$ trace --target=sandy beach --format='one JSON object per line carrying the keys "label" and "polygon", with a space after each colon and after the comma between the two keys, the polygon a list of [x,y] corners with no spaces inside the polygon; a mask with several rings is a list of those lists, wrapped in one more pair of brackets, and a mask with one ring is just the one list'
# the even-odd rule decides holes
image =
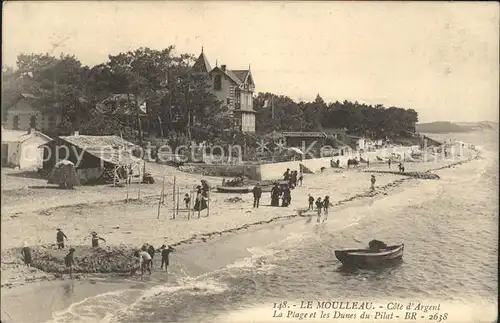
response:
{"label": "sandy beach", "polygon": [[[318,174],[305,174],[304,183],[292,191],[292,202],[290,207],[270,207],[270,193],[264,193],[259,208],[252,208],[252,194],[227,194],[211,193],[209,215],[205,209],[199,215],[191,211],[189,220],[187,210],[183,210],[173,219],[172,185],[174,174],[182,194],[199,183],[202,178],[207,179],[212,185],[220,183],[221,178],[209,177],[181,172],[172,167],[150,163],[147,168],[155,177],[157,183],[150,185],[140,185],[140,199],[138,199],[139,184],[134,184],[128,192],[130,200],[126,202],[127,189],[109,186],[83,186],[71,191],[61,190],[46,186],[45,180],[21,177],[17,172],[2,170],[2,287],[10,288],[30,282],[53,279],[52,275],[23,265],[17,249],[26,242],[30,245],[44,245],[55,243],[55,229],[61,227],[68,237],[68,246],[89,244],[88,235],[93,229],[106,239],[106,245],[128,245],[136,247],[146,242],[158,246],[164,243],[175,245],[205,241],[214,235],[228,233],[277,220],[297,216],[307,205],[308,194],[317,197],[330,196],[331,203],[335,206],[382,194],[386,195],[411,181],[416,185],[419,180],[396,174],[378,173],[375,192],[370,191],[370,171],[389,171],[387,164],[377,164],[351,169],[328,169]],[[406,171],[424,171],[445,167],[458,161],[442,161],[406,163]],[[165,190],[165,204],[161,206],[160,214],[158,219],[158,204],[164,175],[166,179]],[[238,196],[240,201],[232,202],[227,200]]]}

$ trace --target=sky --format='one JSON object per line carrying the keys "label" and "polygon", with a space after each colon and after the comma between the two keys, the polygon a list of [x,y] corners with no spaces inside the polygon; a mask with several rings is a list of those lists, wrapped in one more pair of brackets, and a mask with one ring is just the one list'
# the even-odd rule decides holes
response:
{"label": "sky", "polygon": [[499,4],[495,2],[261,2],[244,1],[128,2],[44,1],[3,2],[3,40],[2,61],[4,65],[15,66],[17,54],[24,53],[74,54],[84,65],[92,66],[106,61],[108,55],[144,47],[159,49],[174,45],[177,53],[199,54],[202,46],[212,66],[224,64],[230,69],[247,69],[250,64],[257,92],[269,92],[286,95],[296,100],[313,100],[318,93],[328,102],[345,100],[415,109],[419,114],[420,122],[439,121],[498,121],[499,95]]}

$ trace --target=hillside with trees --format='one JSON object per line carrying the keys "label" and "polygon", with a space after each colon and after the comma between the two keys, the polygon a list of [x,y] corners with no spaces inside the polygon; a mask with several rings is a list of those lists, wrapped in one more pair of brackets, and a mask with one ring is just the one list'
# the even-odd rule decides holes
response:
{"label": "hillside with trees", "polygon": [[[289,97],[276,95],[269,93],[259,93],[254,102],[254,109],[258,112],[256,125],[258,133],[266,133],[276,131],[323,131],[327,129],[346,129],[349,134],[368,136],[374,138],[380,138],[406,136],[415,132],[415,125],[418,121],[418,114],[415,110],[379,105],[374,106],[361,103],[347,101],[326,103],[319,94],[313,102],[295,102]],[[265,107],[264,101],[272,101],[272,107]]]}

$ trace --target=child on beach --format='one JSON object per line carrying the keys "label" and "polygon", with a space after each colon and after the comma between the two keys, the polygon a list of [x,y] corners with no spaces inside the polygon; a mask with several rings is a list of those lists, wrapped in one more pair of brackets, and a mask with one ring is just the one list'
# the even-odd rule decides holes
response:
{"label": "child on beach", "polygon": [[74,248],[70,248],[69,252],[65,257],[65,264],[66,266],[69,270],[70,277],[72,278],[73,276],[72,277],[74,262],[74,254],[75,250]]}
{"label": "child on beach", "polygon": [[164,264],[165,266],[165,270],[168,274],[169,259],[169,256],[171,252],[175,252],[175,250],[173,247],[169,246],[168,247],[164,244],[160,247],[162,257],[161,262],[161,269],[163,269]]}
{"label": "child on beach", "polygon": [[184,201],[185,203],[186,209],[189,209],[191,199],[188,193],[186,193],[184,197]]}
{"label": "child on beach", "polygon": [[319,198],[318,196],[318,200],[317,198],[315,205],[316,203],[317,213],[318,215],[317,222],[320,222],[321,212],[321,211],[323,207],[323,203],[320,196]]}
{"label": "child on beach", "polygon": [[300,184],[300,186],[302,186],[303,178],[303,174],[301,171],[298,178],[298,180]]}
{"label": "child on beach", "polygon": [[307,210],[314,210],[314,197],[312,197],[309,193],[308,203],[309,201],[309,209]]}
{"label": "child on beach", "polygon": [[376,179],[374,175],[371,175],[371,190],[373,191],[375,188]]}
{"label": "child on beach", "polygon": [[330,204],[329,197],[328,195],[324,197],[323,201],[323,205],[324,215],[325,215],[323,221],[324,223],[327,219],[328,215],[328,211]]}
{"label": "child on beach", "polygon": [[66,235],[64,233],[60,228],[55,229],[57,230],[56,237],[56,241],[58,249],[63,249],[64,247],[64,239],[68,239]]}

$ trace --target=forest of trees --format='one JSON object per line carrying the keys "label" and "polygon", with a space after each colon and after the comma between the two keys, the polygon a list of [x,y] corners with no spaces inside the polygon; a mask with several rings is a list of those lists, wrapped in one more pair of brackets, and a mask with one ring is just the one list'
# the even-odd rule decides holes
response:
{"label": "forest of trees", "polygon": [[[269,93],[259,93],[254,100],[254,109],[258,112],[256,126],[258,132],[263,133],[286,131],[323,131],[327,129],[346,129],[349,134],[367,136],[373,138],[380,138],[402,136],[415,132],[415,125],[418,121],[418,115],[415,110],[392,107],[387,108],[381,105],[370,105],[347,101],[326,103],[319,94],[313,102],[294,102],[291,98],[284,96],[279,96]],[[264,106],[265,100],[272,101],[274,108]]]}
{"label": "forest of trees", "polygon": [[[131,129],[119,119],[100,114],[96,105],[112,94],[128,94],[145,100],[155,136],[178,136],[190,137],[194,140],[211,136],[220,136],[223,129],[228,128],[230,120],[227,111],[224,111],[214,95],[207,89],[208,83],[205,75],[192,70],[194,57],[188,54],[174,55],[174,46],[163,50],[155,50],[144,48],[116,55],[110,55],[107,62],[91,67],[85,66],[74,56],[62,55],[58,58],[45,54],[22,54],[18,56],[16,68],[4,67],[2,73],[2,113],[15,102],[21,93],[28,93],[35,97],[36,104],[62,116],[62,122],[54,130],[54,134],[66,134],[78,129],[81,133],[98,135],[113,134],[122,134],[130,136],[137,131],[138,124]],[[137,101],[131,101],[130,105],[138,105]]]}
{"label": "forest of trees", "polygon": [[[2,67],[2,113],[23,93],[32,94],[40,106],[62,116],[62,121],[52,135],[67,134],[77,129],[83,134],[103,135],[108,134],[122,134],[128,137],[137,137],[137,127],[131,128],[119,119],[100,114],[95,105],[112,94],[125,93],[144,99],[147,105],[147,113],[152,124],[152,135],[156,137],[201,140],[212,138],[234,140],[234,133],[229,133],[223,129],[231,129],[230,115],[221,106],[214,95],[209,91],[206,76],[191,69],[195,56],[188,54],[175,54],[174,46],[161,50],[145,48],[109,56],[107,62],[92,67],[84,66],[76,57],[62,54],[59,58],[46,54],[22,54],[18,56],[16,67]],[[327,103],[318,95],[313,102],[294,102],[291,98],[270,93],[259,93],[254,100],[254,108],[257,112],[256,127],[258,135],[278,131],[321,131],[328,128],[345,128],[349,133],[377,138],[398,136],[407,132],[414,132],[418,117],[416,111],[393,107],[374,106],[347,101]],[[265,100],[272,100],[274,108],[264,107]]]}

